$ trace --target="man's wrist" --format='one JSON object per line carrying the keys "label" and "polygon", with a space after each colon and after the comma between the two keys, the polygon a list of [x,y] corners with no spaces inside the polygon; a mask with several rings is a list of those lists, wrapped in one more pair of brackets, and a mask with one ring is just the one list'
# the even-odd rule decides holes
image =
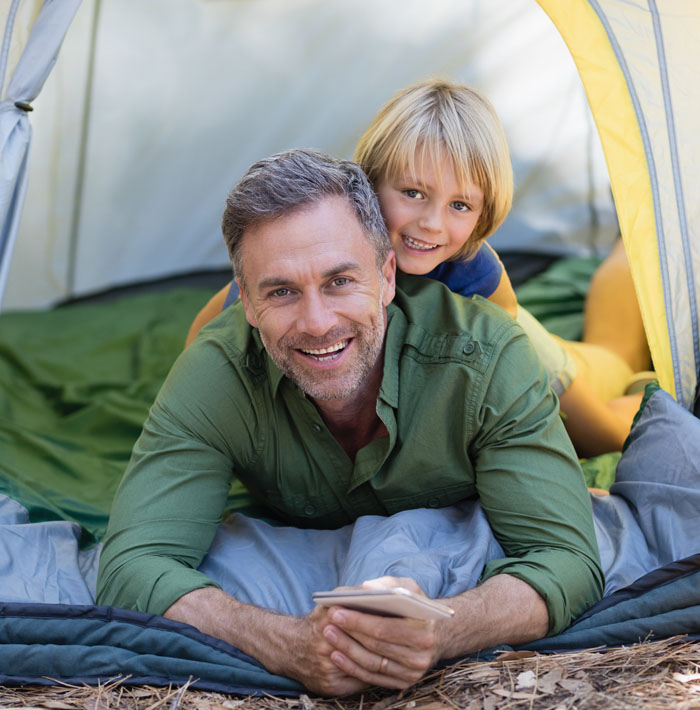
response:
{"label": "man's wrist", "polygon": [[285,660],[289,659],[288,650],[292,644],[302,621],[293,617],[283,616],[239,601],[218,588],[204,587],[185,594],[167,609],[163,616],[194,626],[201,631],[229,643],[257,660],[269,671],[278,674],[291,676],[290,669],[285,666]]}
{"label": "man's wrist", "polygon": [[441,659],[453,658],[502,644],[518,644],[544,637],[548,632],[549,618],[546,604],[540,595],[524,581],[506,574],[502,574],[489,579],[483,584],[446,601],[456,612],[452,620],[440,621],[436,629],[439,637],[439,651]]}

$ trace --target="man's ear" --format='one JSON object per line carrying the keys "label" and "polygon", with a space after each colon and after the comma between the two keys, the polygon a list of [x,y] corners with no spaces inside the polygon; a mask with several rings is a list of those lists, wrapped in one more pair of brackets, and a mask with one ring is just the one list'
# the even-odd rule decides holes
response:
{"label": "man's ear", "polygon": [[381,270],[384,280],[383,299],[382,299],[384,307],[388,306],[393,300],[395,295],[396,279],[396,259],[394,251],[390,250],[382,267]]}
{"label": "man's ear", "polygon": [[241,281],[236,277],[235,282],[239,288],[240,296],[245,312],[247,320],[252,327],[257,328],[257,321],[246,292],[242,285]]}

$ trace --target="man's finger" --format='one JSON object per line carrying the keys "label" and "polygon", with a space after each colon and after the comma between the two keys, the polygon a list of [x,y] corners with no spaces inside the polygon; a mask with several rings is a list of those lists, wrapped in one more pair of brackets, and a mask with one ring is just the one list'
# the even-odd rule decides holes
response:
{"label": "man's finger", "polygon": [[[352,675],[356,674],[356,667],[363,668],[363,674],[354,676],[364,680],[369,675],[388,675],[409,685],[414,683],[433,665],[433,657],[431,653],[403,647],[398,647],[386,644],[385,653],[377,653],[336,627],[329,625],[324,630],[324,637],[335,649],[330,655],[332,661],[348,674],[348,664],[340,664],[341,657],[351,662],[353,670]],[[333,657],[336,650],[342,655]],[[393,685],[385,687],[396,687]]]}
{"label": "man's finger", "polygon": [[377,671],[371,671],[343,652],[336,650],[331,653],[331,659],[347,676],[351,676],[365,683],[382,687],[396,689],[405,689],[413,685],[420,680],[425,673],[411,672],[387,658],[374,656],[378,660]]}
{"label": "man's finger", "polygon": [[354,632],[346,634],[363,647],[379,657],[385,657],[412,671],[416,670],[423,671],[431,667],[436,657],[433,644],[426,648],[421,648],[385,642],[373,636],[368,636],[359,632]]}
{"label": "man's finger", "polygon": [[435,630],[435,622],[414,619],[378,616],[373,614],[368,614],[344,608],[333,608],[328,615],[328,620],[342,629],[351,636],[356,637],[360,635],[370,644],[369,649],[382,653],[383,647],[375,644],[385,643],[417,649],[427,649],[433,647],[436,639]]}

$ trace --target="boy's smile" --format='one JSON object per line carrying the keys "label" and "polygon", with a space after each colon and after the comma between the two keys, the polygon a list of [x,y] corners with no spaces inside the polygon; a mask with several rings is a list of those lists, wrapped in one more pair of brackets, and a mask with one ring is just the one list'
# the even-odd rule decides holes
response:
{"label": "boy's smile", "polygon": [[442,262],[451,258],[463,248],[478,222],[483,206],[483,191],[473,183],[466,192],[458,180],[451,162],[442,156],[423,162],[418,154],[413,165],[420,166],[415,175],[409,169],[395,179],[383,178],[376,186],[382,212],[396,256],[398,268],[407,273],[426,274]]}

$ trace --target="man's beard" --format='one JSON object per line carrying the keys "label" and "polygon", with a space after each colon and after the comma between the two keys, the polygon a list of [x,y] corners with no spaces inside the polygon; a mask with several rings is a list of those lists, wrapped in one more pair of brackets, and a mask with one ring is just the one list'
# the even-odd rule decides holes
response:
{"label": "man's beard", "polygon": [[[379,312],[376,318],[376,325],[362,326],[355,324],[333,328],[321,338],[304,337],[284,338],[279,341],[276,347],[271,347],[259,333],[265,349],[280,370],[311,398],[319,400],[341,399],[349,396],[361,386],[376,363],[382,350],[385,330],[385,314],[380,297],[379,304]],[[334,370],[307,370],[300,362],[294,362],[294,354],[286,355],[291,351],[299,349],[314,349],[329,345],[349,338],[353,338],[352,345],[355,351],[350,357],[354,359],[352,369],[341,374]]]}

